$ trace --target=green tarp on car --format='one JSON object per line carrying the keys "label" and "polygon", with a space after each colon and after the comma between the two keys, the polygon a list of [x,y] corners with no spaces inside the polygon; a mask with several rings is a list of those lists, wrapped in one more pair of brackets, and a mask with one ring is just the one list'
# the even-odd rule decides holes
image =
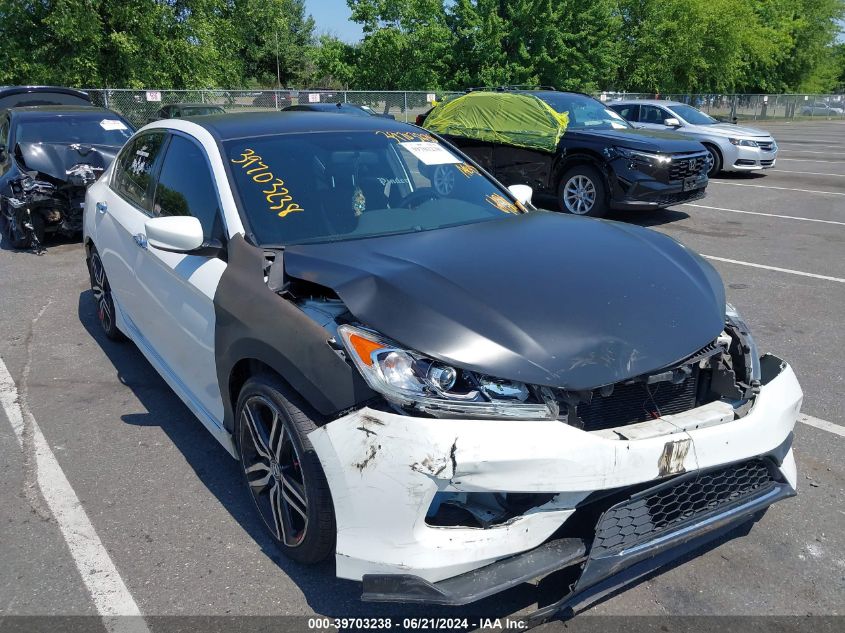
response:
{"label": "green tarp on car", "polygon": [[568,114],[557,112],[542,100],[532,94],[499,92],[472,92],[437,106],[425,120],[425,128],[437,133],[552,152],[556,151],[558,144],[568,125]]}

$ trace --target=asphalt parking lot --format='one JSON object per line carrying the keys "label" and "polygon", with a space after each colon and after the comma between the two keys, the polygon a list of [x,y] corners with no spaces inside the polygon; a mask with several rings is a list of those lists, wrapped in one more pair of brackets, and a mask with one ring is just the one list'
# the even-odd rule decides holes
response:
{"label": "asphalt parking lot", "polygon": [[[502,617],[522,611],[538,596],[533,587],[523,586],[464,610],[360,603],[360,585],[335,579],[332,561],[309,569],[279,557],[255,516],[241,484],[238,467],[131,344],[110,342],[101,334],[91,300],[81,243],[51,243],[45,256],[0,248],[0,371],[0,396],[7,394],[0,418],[0,617],[19,615],[91,615],[103,612],[104,603],[144,615],[320,615],[332,617],[403,617],[439,614]],[[637,223],[672,236],[711,259],[725,280],[728,297],[750,323],[761,351],[774,352],[792,364],[805,392],[803,412],[811,417],[796,426],[795,448],[799,471],[800,496],[775,505],[748,535],[724,543],[602,602],[584,615],[842,615],[845,580],[845,327],[845,122],[765,123],[781,146],[776,168],[759,175],[722,175],[711,182],[706,199],[660,212],[615,214],[612,219]],[[57,521],[44,498],[58,498],[65,521]],[[11,378],[20,397],[11,402]],[[541,593],[555,593],[548,582]]]}

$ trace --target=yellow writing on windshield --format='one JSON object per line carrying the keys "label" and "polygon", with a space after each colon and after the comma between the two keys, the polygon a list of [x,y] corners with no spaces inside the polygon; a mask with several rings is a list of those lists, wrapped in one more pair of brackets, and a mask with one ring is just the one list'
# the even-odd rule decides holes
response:
{"label": "yellow writing on windshield", "polygon": [[478,170],[474,166],[463,163],[458,163],[454,166],[467,178],[477,174]]}
{"label": "yellow writing on windshield", "polygon": [[230,159],[231,163],[239,165],[251,178],[256,184],[269,184],[271,188],[262,190],[270,210],[277,211],[278,217],[285,217],[291,213],[305,211],[300,205],[294,202],[289,190],[285,186],[285,181],[275,176],[268,166],[263,161],[261,156],[256,154],[252,148],[246,148],[241,154],[241,159]]}
{"label": "yellow writing on windshield", "polygon": [[392,131],[379,130],[375,132],[378,135],[382,135],[389,139],[400,141],[414,141],[439,142],[437,138],[427,133],[393,131]]}
{"label": "yellow writing on windshield", "polygon": [[500,210],[507,213],[518,214],[519,212],[518,208],[504,197],[497,193],[486,196],[486,201]]}

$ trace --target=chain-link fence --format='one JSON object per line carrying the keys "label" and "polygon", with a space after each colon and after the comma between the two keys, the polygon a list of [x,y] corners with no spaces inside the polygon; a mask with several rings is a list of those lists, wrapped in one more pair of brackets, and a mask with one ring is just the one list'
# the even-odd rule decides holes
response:
{"label": "chain-link fence", "polygon": [[[95,105],[107,107],[120,113],[138,127],[163,116],[172,116],[172,112],[164,109],[177,104],[196,106],[206,106],[212,109],[220,108],[227,112],[273,110],[280,110],[292,105],[320,103],[352,103],[370,108],[375,112],[401,121],[414,122],[417,116],[432,108],[432,102],[460,94],[429,91],[352,91],[310,90],[137,90],[115,89],[87,89]],[[200,113],[199,109],[193,108],[193,113]]]}
{"label": "chain-link fence", "polygon": [[[292,105],[315,103],[352,103],[369,107],[378,114],[387,115],[401,121],[414,122],[417,115],[426,112],[435,100],[439,101],[463,94],[459,92],[414,91],[276,90],[156,90],[90,89],[89,93],[94,103],[118,111],[135,125],[139,126],[172,113],[164,112],[163,108],[177,104],[201,105],[220,108],[228,112],[259,110],[279,110]],[[694,106],[715,117],[726,120],[794,119],[799,118],[845,119],[845,95],[815,94],[673,94],[659,95],[608,91],[594,94],[607,103],[619,99],[657,98],[674,100]]]}

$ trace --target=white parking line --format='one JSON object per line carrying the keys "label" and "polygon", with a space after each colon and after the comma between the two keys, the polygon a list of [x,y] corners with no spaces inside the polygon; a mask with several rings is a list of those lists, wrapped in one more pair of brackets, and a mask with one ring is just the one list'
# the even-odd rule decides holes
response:
{"label": "white parking line", "polygon": [[703,257],[716,261],[762,269],[769,270],[791,274],[842,283],[845,283],[845,279],[829,276],[783,268],[753,263],[702,254]]}
{"label": "white parking line", "polygon": [[843,160],[832,160],[810,159],[804,159],[786,158],[779,156],[777,157],[778,162],[810,162],[817,163],[836,164],[840,165],[843,164]]}
{"label": "white parking line", "polygon": [[841,425],[836,424],[807,415],[801,414],[799,417],[798,421],[813,427],[833,433],[842,437],[845,437],[845,427]]}
{"label": "white parking line", "polygon": [[746,214],[795,220],[822,223],[845,226],[845,222],[801,217],[795,216],[748,211],[727,208],[723,208],[689,203],[685,203],[681,206],[686,206],[742,214]]}
{"label": "white parking line", "polygon": [[[785,149],[779,144],[779,153],[784,152],[804,153],[813,154],[836,155],[845,155],[845,152],[821,151],[810,150],[802,149]],[[842,148],[844,145],[830,145],[826,146],[818,145],[813,145],[813,147],[829,147]]]}
{"label": "white parking line", "polygon": [[83,581],[106,628],[111,633],[150,633],[138,607],[116,568],[42,433],[37,423],[30,413],[26,413],[27,425],[24,421],[24,411],[17,388],[4,362],[0,357],[0,405],[9,419],[18,442],[23,447],[25,426],[29,427],[34,447],[38,486],[66,542]]}
{"label": "white parking line", "polygon": [[797,171],[791,170],[773,169],[768,170],[772,172],[795,174],[816,175],[822,176],[845,177],[845,174],[839,174],[823,173],[815,172]]}
{"label": "white parking line", "polygon": [[709,185],[724,185],[746,187],[793,191],[800,192],[841,196],[845,196],[845,192],[836,192],[817,190],[810,190],[795,188],[771,186],[740,183],[729,182],[718,180],[710,180]]}

